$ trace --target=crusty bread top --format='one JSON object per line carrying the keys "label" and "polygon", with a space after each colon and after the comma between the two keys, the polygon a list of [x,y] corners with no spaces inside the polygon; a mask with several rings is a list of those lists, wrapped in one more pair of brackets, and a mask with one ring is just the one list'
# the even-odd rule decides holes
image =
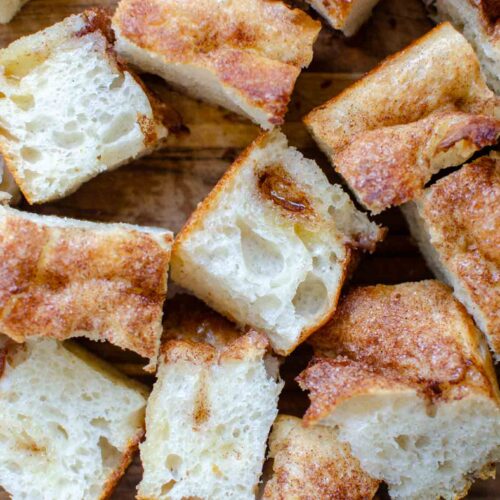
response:
{"label": "crusty bread top", "polygon": [[188,64],[206,69],[214,74],[223,84],[233,88],[251,104],[272,115],[270,123],[281,124],[299,69],[308,65],[312,59],[312,46],[322,25],[298,9],[291,9],[281,2],[273,0],[236,0],[229,2],[205,0],[123,0],[119,4],[113,20],[114,27],[120,37],[149,52],[167,64]]}
{"label": "crusty bread top", "polygon": [[74,336],[85,336],[97,340],[107,340],[120,347],[130,349],[155,362],[160,343],[162,308],[167,288],[167,275],[172,235],[169,231],[118,224],[95,224],[24,213],[0,206],[0,245],[3,257],[0,262],[0,330],[18,342],[32,336],[46,336],[61,340]]}
{"label": "crusty bread top", "polygon": [[317,357],[298,379],[302,387],[311,391],[312,404],[305,420],[315,421],[342,401],[356,394],[371,392],[414,389],[418,391],[421,396],[435,403],[462,398],[472,393],[481,393],[500,403],[500,397],[491,359],[483,338],[461,304],[454,299],[449,288],[436,280],[390,286],[381,285],[355,288],[343,298],[333,319],[310,339]]}
{"label": "crusty bread top", "polygon": [[269,442],[270,452],[269,456],[273,459],[273,475],[266,485],[263,496],[267,500],[306,500],[310,499],[321,500],[369,500],[375,496],[380,481],[371,478],[362,470],[357,459],[352,456],[349,446],[337,439],[336,430],[320,425],[307,428],[303,428],[301,419],[285,415],[279,415],[274,423]]}
{"label": "crusty bread top", "polygon": [[471,46],[449,23],[444,23],[402,51],[390,57],[366,76],[336,97],[311,112],[304,120],[321,147],[329,155],[334,166],[345,178],[361,203],[376,213],[392,205],[397,205],[419,196],[427,180],[440,169],[463,163],[477,150],[496,143],[500,134],[500,100],[488,88],[481,74],[479,62]]}
{"label": "crusty bread top", "polygon": [[265,336],[252,330],[245,334],[237,329],[235,325],[194,297],[186,295],[178,295],[167,302],[167,308],[170,312],[165,316],[163,342],[161,349],[161,362],[172,362],[184,360],[197,364],[202,363],[215,364],[223,360],[262,357],[269,349],[269,342]]}
{"label": "crusty bread top", "polygon": [[494,95],[487,87],[481,75],[479,63],[472,48],[461,34],[446,21],[401,51],[389,57],[360,80],[307,115],[304,120],[316,135],[326,142],[334,154],[344,148],[352,139],[360,133],[382,127],[414,122],[449,104],[458,103],[463,111],[500,116],[500,105]]}
{"label": "crusty bread top", "polygon": [[490,342],[495,352],[500,352],[500,284],[498,275],[500,271],[500,158],[482,157],[476,161],[445,177],[429,188],[418,203],[420,216],[425,220],[431,237],[431,242],[438,252],[442,262],[465,286],[472,299],[479,307],[486,319]]}
{"label": "crusty bread top", "polygon": [[163,337],[166,341],[176,339],[208,344],[218,350],[222,349],[242,336],[244,332],[240,332],[234,324],[207,306],[201,301],[193,296],[185,294],[179,294],[167,301],[167,305],[168,313],[165,318],[163,326],[164,330]]}

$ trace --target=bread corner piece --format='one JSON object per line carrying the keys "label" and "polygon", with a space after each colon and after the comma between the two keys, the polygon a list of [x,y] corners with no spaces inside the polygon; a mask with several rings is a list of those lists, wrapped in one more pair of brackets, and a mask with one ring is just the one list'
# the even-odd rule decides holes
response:
{"label": "bread corner piece", "polygon": [[474,48],[478,56],[488,83],[498,96],[500,93],[500,12],[497,0],[423,0],[431,7],[436,15],[431,17],[443,21],[450,21],[456,28],[462,32]]}
{"label": "bread corner piece", "polygon": [[0,4],[0,24],[4,24],[9,23],[25,3],[26,3],[30,0],[3,0]]}
{"label": "bread corner piece", "polygon": [[261,135],[235,162],[195,212],[175,240],[172,255],[172,277],[176,282],[192,292],[218,311],[241,325],[248,325],[267,334],[275,351],[281,354],[289,353],[310,334],[326,322],[335,309],[339,293],[358,249],[373,250],[377,241],[383,237],[384,231],[356,209],[348,197],[338,185],[331,185],[315,162],[304,158],[296,149],[288,147],[286,137],[276,130]]}
{"label": "bread corner piece", "polygon": [[167,112],[166,107],[147,93],[141,82],[115,58],[110,20],[104,11],[96,9],[72,16],[42,31],[20,39],[0,51],[0,151],[27,200],[31,203],[40,203],[66,196],[77,189],[81,184],[100,173],[117,167],[139,156],[150,152],[164,142],[168,132],[164,124]]}
{"label": "bread corner piece", "polygon": [[437,277],[453,287],[455,295],[466,307],[480,328],[485,333],[497,361],[500,361],[500,284],[498,278],[500,271],[500,157],[484,156],[438,181],[425,191],[421,198],[402,207],[411,231],[427,261]]}
{"label": "bread corner piece", "polygon": [[283,385],[278,379],[276,360],[268,355],[268,342],[264,335],[251,331],[242,335],[226,320],[191,302],[182,306],[177,302],[168,308],[176,312],[165,323],[165,341],[162,348],[156,382],[146,409],[146,440],[141,445],[141,458],[144,469],[143,479],[138,488],[138,499],[171,500],[190,498],[218,499],[223,498],[254,499],[262,470],[269,431],[277,414],[278,397]]}
{"label": "bread corner piece", "polygon": [[141,70],[160,75],[179,90],[192,96],[226,108],[249,118],[266,129],[282,124],[293,89],[301,68],[308,66],[313,57],[313,44],[322,26],[299,9],[291,9],[284,2],[273,0],[237,0],[229,2],[213,0],[121,0],[113,19],[113,27],[117,37],[117,49],[120,55]]}
{"label": "bread corner piece", "polygon": [[266,484],[262,499],[267,500],[299,500],[306,499],[327,500],[332,499],[355,500],[370,500],[375,496],[380,482],[371,478],[361,468],[357,459],[352,456],[348,445],[339,441],[336,430],[322,425],[304,427],[300,418],[280,414],[275,421],[269,441],[269,456],[273,461],[273,474]]}
{"label": "bread corner piece", "polygon": [[500,100],[487,86],[481,73],[479,62],[472,47],[448,22],[437,27],[405,49],[389,58],[367,75],[339,95],[311,112],[304,120],[318,144],[329,158],[337,172],[342,175],[362,205],[376,213],[419,197],[426,183],[441,169],[462,164],[480,149],[496,144],[500,135]]}
{"label": "bread corner piece", "polygon": [[91,500],[108,498],[129,464],[144,433],[144,416],[147,392],[141,385],[128,379],[74,344],[62,343],[49,339],[32,339],[21,345],[8,341],[3,337],[0,341],[0,487],[14,500],[28,498]]}
{"label": "bread corner piece", "polygon": [[463,498],[474,479],[494,477],[494,463],[500,459],[500,396],[491,359],[484,339],[461,304],[453,298],[449,288],[435,280],[392,286],[356,287],[343,299],[333,320],[312,338],[316,357],[298,379],[302,388],[310,391],[311,404],[304,418],[305,424],[330,426],[338,429],[340,439],[350,444],[353,454],[367,473],[388,484],[391,499]]}
{"label": "bread corner piece", "polygon": [[323,16],[334,29],[341,30],[345,36],[353,36],[359,29],[369,18],[373,9],[379,0],[353,0],[349,1],[341,0],[306,0],[315,10]]}
{"label": "bread corner piece", "polygon": [[162,310],[167,290],[167,276],[173,234],[167,230],[120,224],[100,224],[56,217],[35,215],[0,205],[0,285],[0,331],[17,342],[23,342],[32,337],[51,337],[59,340],[83,336],[98,341],[108,341],[122,348],[134,351],[149,360],[148,369],[154,370],[159,349],[162,330]]}

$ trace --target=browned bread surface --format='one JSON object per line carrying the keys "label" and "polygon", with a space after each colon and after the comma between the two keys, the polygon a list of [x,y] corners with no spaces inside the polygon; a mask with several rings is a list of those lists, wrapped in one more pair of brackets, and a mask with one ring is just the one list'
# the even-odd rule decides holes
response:
{"label": "browned bread surface", "polygon": [[498,356],[500,349],[500,159],[492,157],[483,157],[440,180],[425,191],[423,197],[405,211],[413,233],[419,242],[431,268],[454,288],[457,296],[467,307],[487,336],[493,350]]}
{"label": "browned bread surface", "polygon": [[85,336],[95,340],[106,340],[123,348],[130,349],[153,361],[158,353],[161,331],[162,308],[167,288],[167,275],[172,234],[164,230],[157,234],[137,227],[122,225],[95,225],[62,219],[34,216],[2,207],[0,217],[0,247],[5,258],[0,262],[0,330],[20,343],[33,336],[44,336],[61,340],[76,336]]}
{"label": "browned bread surface", "polygon": [[304,121],[320,146],[329,157],[335,168],[346,180],[360,202],[375,213],[418,197],[431,176],[443,168],[461,164],[479,149],[496,143],[500,134],[500,101],[488,88],[481,74],[479,63],[471,46],[449,23],[443,23],[405,49],[389,58],[363,78],[340,94],[307,115]]}
{"label": "browned bread surface", "polygon": [[375,496],[380,482],[371,478],[361,469],[357,459],[352,456],[348,445],[339,441],[335,430],[321,425],[305,428],[299,418],[280,414],[275,421],[269,441],[269,458],[273,459],[273,473],[264,490],[263,500],[330,500],[334,499],[351,500],[369,500]]}

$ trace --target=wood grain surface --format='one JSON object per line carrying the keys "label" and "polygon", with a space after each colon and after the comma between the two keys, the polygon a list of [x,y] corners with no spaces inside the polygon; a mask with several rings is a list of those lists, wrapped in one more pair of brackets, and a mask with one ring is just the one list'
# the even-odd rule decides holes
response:
{"label": "wood grain surface", "polygon": [[[181,113],[190,133],[170,138],[166,148],[116,171],[104,174],[87,183],[74,194],[57,202],[34,208],[24,204],[23,209],[49,214],[57,214],[97,221],[116,221],[159,226],[178,231],[197,204],[206,195],[238,154],[259,132],[258,128],[244,119],[224,110],[211,107],[174,93],[158,78],[147,76],[146,82]],[[293,146],[298,147],[306,156],[316,159],[332,181],[336,179],[326,160],[316,147],[301,122],[301,117],[314,107],[337,94],[388,55],[402,48],[432,27],[420,0],[382,0],[370,20],[355,37],[347,39],[324,25],[315,47],[315,58],[309,69],[299,77],[284,130]],[[409,235],[402,216],[397,209],[388,211],[376,219],[390,228],[389,236],[373,255],[363,259],[352,279],[356,284],[395,283],[432,277]],[[31,0],[8,26],[0,26],[0,46],[4,46],[19,37],[36,31],[92,6],[101,6],[112,10],[116,2],[111,0]],[[285,363],[282,370],[286,385],[280,401],[281,411],[301,416],[308,400],[292,380],[304,368],[310,356],[308,346],[301,346]],[[128,374],[151,384],[155,381],[142,372],[142,359],[108,345],[82,341],[86,346]],[[128,500],[135,497],[135,488],[141,476],[141,467],[137,457],[114,493],[113,500]],[[467,498],[476,499],[500,499],[500,480],[478,482]],[[307,10],[305,2],[297,1],[297,5]],[[381,490],[380,499],[387,495]]]}

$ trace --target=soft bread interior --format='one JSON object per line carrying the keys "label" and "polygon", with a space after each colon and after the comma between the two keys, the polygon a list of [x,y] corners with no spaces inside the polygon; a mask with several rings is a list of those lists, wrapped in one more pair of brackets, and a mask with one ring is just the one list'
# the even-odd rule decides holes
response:
{"label": "soft bread interior", "polygon": [[372,476],[388,483],[391,498],[405,500],[427,500],[431,498],[455,499],[464,496],[474,478],[491,476],[491,465],[500,459],[500,411],[494,401],[486,397],[473,396],[450,402],[439,402],[434,406],[427,406],[424,400],[411,390],[383,394],[360,396],[345,401],[329,416],[322,421],[323,425],[339,426],[340,439],[349,443],[353,453],[359,460],[363,469]]}
{"label": "soft bread interior", "polygon": [[153,144],[146,144],[152,136],[163,138],[167,135],[166,129],[154,121],[153,109],[144,90],[131,74],[120,69],[108,48],[108,39],[99,31],[84,33],[88,28],[82,15],[72,17],[41,32],[18,40],[0,52],[0,145],[6,161],[17,182],[30,202],[43,202],[64,196],[74,191],[84,182],[104,171],[115,168],[132,159],[149,151]]}
{"label": "soft bread interior", "polygon": [[[243,325],[247,324],[267,332],[274,350],[284,354],[291,351],[300,340],[304,332],[317,328],[333,311],[346,274],[350,258],[349,241],[359,235],[365,235],[367,240],[377,241],[380,229],[354,208],[348,196],[339,186],[330,184],[315,162],[304,158],[296,149],[287,147],[285,135],[275,131],[256,143],[222,181],[221,190],[216,186],[209,208],[199,208],[199,219],[186,227],[179,237],[173,251],[172,264],[172,278],[183,286],[191,290],[215,309]],[[287,196],[306,204],[313,222],[295,215],[295,204],[289,211],[281,209],[283,204],[290,207],[290,203],[281,196]],[[267,188],[276,193],[274,202],[261,193]],[[286,193],[279,194],[284,177],[289,179]]]}
{"label": "soft bread interior", "polygon": [[147,425],[146,441],[141,445],[141,457],[144,467],[144,476],[139,488],[138,499],[172,499],[198,498],[217,499],[221,498],[250,499],[254,498],[264,459],[268,433],[277,413],[277,399],[283,385],[267,372],[263,357],[245,357],[241,359],[227,359],[215,364],[198,364],[184,360],[168,362],[160,366],[157,380],[148,404],[146,421]]}
{"label": "soft bread interior", "polygon": [[116,46],[118,51],[126,57],[129,63],[145,72],[159,75],[171,84],[178,90],[191,96],[222,107],[241,115],[245,116],[266,129],[273,128],[269,121],[269,117],[265,110],[257,106],[254,106],[240,94],[230,87],[226,85],[212,72],[205,68],[188,64],[167,64],[156,54],[142,49],[129,41],[124,36],[120,36],[120,29],[115,26],[118,40]]}
{"label": "soft bread interior", "polygon": [[123,473],[142,434],[145,403],[145,392],[142,387],[128,380],[71,343],[67,346],[52,340],[34,340],[22,345],[8,347],[4,370],[0,378],[0,485],[16,500],[29,500],[36,498],[47,500],[67,498],[84,500],[104,497]]}

